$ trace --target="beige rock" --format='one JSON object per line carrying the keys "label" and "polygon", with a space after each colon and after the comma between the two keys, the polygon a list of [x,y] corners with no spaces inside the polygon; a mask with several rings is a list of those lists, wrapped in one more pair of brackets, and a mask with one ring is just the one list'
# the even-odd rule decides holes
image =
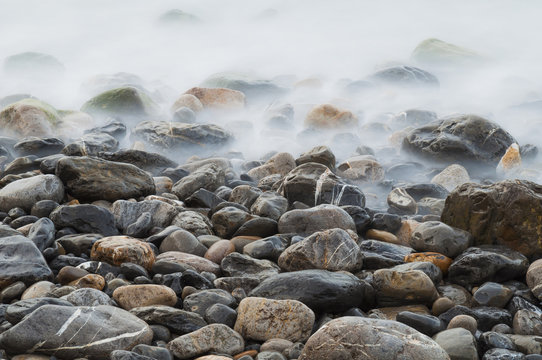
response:
{"label": "beige rock", "polygon": [[60,119],[56,110],[49,105],[35,99],[23,99],[4,108],[0,113],[0,128],[18,136],[26,137],[30,136],[45,137],[53,135],[53,127]]}
{"label": "beige rock", "polygon": [[209,260],[202,257],[186,253],[175,251],[169,251],[161,254],[156,258],[157,261],[164,260],[174,262],[185,265],[189,265],[195,269],[199,272],[206,271],[210,272],[216,275],[220,275],[220,266],[213,262]]}
{"label": "beige rock", "polygon": [[401,312],[406,311],[412,312],[424,315],[429,315],[430,313],[429,309],[424,305],[404,305],[406,306],[389,307],[385,307],[377,308],[373,309],[368,312],[369,317],[387,320],[396,320],[397,315]]}
{"label": "beige rock", "polygon": [[236,354],[243,351],[244,347],[244,340],[238,333],[223,324],[211,324],[200,329],[174,339],[167,344],[167,348],[179,359],[188,359],[203,355],[209,352],[221,353],[231,355]]}
{"label": "beige rock", "polygon": [[395,235],[389,232],[382,230],[373,229],[369,229],[366,233],[366,238],[368,239],[372,239],[386,242],[394,244],[405,245],[405,244],[400,241]]}
{"label": "beige rock", "polygon": [[137,307],[156,305],[174,306],[177,302],[177,297],[174,291],[170,288],[164,285],[146,284],[141,285],[131,285],[118,287],[113,293],[113,298],[123,309],[130,310]]}
{"label": "beige rock", "polygon": [[427,304],[430,305],[438,298],[438,293],[431,279],[426,274],[419,270],[397,271],[390,269],[379,269],[373,273],[373,285],[376,291],[376,297],[379,305]]}
{"label": "beige rock", "polygon": [[156,190],[156,194],[168,193],[171,192],[171,191],[173,184],[172,180],[168,177],[162,176],[160,177],[153,177],[154,182]]}
{"label": "beige rock", "polygon": [[417,221],[409,219],[410,220],[403,220],[400,228],[395,234],[398,240],[398,244],[409,246],[409,241],[413,232],[420,223]]}
{"label": "beige rock", "polygon": [[33,284],[26,289],[21,296],[21,300],[29,299],[34,298],[44,297],[51,291],[55,288],[55,284],[51,282],[47,281],[40,281]]}
{"label": "beige rock", "polygon": [[323,104],[315,107],[310,110],[305,119],[305,126],[309,127],[324,128],[332,128],[357,126],[359,120],[349,111],[343,111],[330,104]]}
{"label": "beige rock", "polygon": [[431,181],[432,183],[441,185],[449,191],[451,191],[458,186],[471,181],[468,173],[466,169],[462,166],[458,164],[452,164],[439,173],[440,174],[435,175]]}
{"label": "beige rock", "polygon": [[279,174],[282,176],[284,176],[296,167],[296,163],[294,157],[290,153],[282,152],[275,155],[269,159],[266,163],[262,165],[252,169],[247,172],[248,175],[256,180],[259,180],[270,175],[275,174]]}
{"label": "beige rock", "polygon": [[242,92],[225,88],[209,88],[195,87],[188,90],[185,94],[189,94],[195,96],[200,101],[204,108],[225,109],[242,109],[245,105],[245,96]]}
{"label": "beige rock", "polygon": [[526,275],[526,282],[529,287],[533,293],[539,300],[542,299],[542,259],[538,259],[531,264],[528,269]]}
{"label": "beige rock", "polygon": [[497,172],[504,173],[508,173],[521,168],[522,163],[521,159],[519,146],[517,143],[513,143],[513,144],[509,146],[502,158],[500,160],[497,166]]}
{"label": "beige rock", "polygon": [[175,113],[176,111],[182,107],[186,107],[190,109],[196,113],[202,110],[203,110],[203,105],[199,99],[195,96],[191,94],[183,94],[178,98],[172,106],[170,110],[171,113]]}
{"label": "beige rock", "polygon": [[90,256],[92,260],[103,261],[107,262],[113,265],[119,266],[125,262],[130,262],[135,263],[144,267],[148,270],[150,270],[155,261],[154,252],[149,244],[128,236],[111,236],[100,239],[93,244]]}
{"label": "beige rock", "polygon": [[374,157],[370,155],[361,155],[349,158],[337,166],[338,174],[342,177],[352,180],[375,182],[381,181],[384,177],[384,171],[382,167]]}
{"label": "beige rock", "polygon": [[223,258],[229,254],[235,251],[235,247],[233,243],[229,240],[220,240],[215,243],[209,248],[204,256],[207,259],[217,264],[220,264]]}
{"label": "beige rock", "polygon": [[260,341],[264,341],[275,338],[285,339],[293,342],[306,341],[310,336],[314,322],[315,316],[312,310],[302,303],[295,300],[275,300],[263,298],[251,297],[247,297],[240,302],[237,311],[238,314],[234,329],[245,338]]}

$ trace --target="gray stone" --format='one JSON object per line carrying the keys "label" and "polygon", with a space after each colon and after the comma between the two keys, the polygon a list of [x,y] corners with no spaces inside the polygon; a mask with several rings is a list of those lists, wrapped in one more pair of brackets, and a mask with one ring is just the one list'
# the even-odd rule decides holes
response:
{"label": "gray stone", "polygon": [[32,298],[18,301],[9,305],[5,312],[5,319],[14,325],[20,322],[23,318],[37,309],[42,306],[48,305],[67,306],[72,306],[72,303],[65,300],[49,297],[39,297],[37,298]]}
{"label": "gray stone", "polygon": [[134,308],[129,311],[131,313],[149,324],[163,325],[175,333],[180,334],[187,334],[197,330],[207,325],[204,319],[196,313],[179,309],[172,307],[159,305]]}
{"label": "gray stone", "polygon": [[203,317],[206,313],[207,309],[216,304],[222,304],[233,308],[236,304],[236,300],[231,294],[224,290],[218,289],[210,289],[206,290],[202,290],[195,293],[189,295],[184,298],[183,303],[183,308],[187,310],[198,314]]}
{"label": "gray stone", "polygon": [[172,233],[165,238],[162,242],[160,246],[160,252],[177,251],[191,254],[203,257],[206,253],[207,249],[193,234],[185,230],[180,229]]}
{"label": "gray stone", "polygon": [[221,262],[221,268],[224,274],[230,277],[254,277],[259,279],[263,279],[278,274],[280,270],[279,266],[268,260],[260,260],[252,258],[249,256],[234,252],[227,255]]}
{"label": "gray stone", "polygon": [[88,204],[82,204],[80,205],[63,205],[58,207],[50,214],[50,218],[57,228],[70,227],[82,233],[97,233],[106,236],[118,235],[118,231],[115,225],[113,214],[108,210],[100,206]]}
{"label": "gray stone", "polygon": [[109,296],[103,292],[99,290],[91,288],[83,288],[72,292],[66,296],[65,295],[65,300],[76,306],[88,306],[109,305],[113,305],[113,302]]}
{"label": "gray stone", "polygon": [[409,243],[415,250],[423,252],[427,251],[440,253],[451,258],[455,258],[462,252],[468,248],[472,242],[472,236],[466,231],[456,228],[454,228],[439,221],[427,221],[429,222],[424,222],[417,226],[412,233]]}
{"label": "gray stone", "polygon": [[9,211],[11,208],[18,207],[22,208],[29,213],[35,203],[42,200],[52,200],[58,202],[62,202],[64,195],[64,186],[62,182],[57,176],[51,175],[37,175],[12,182],[0,189],[0,211]]}
{"label": "gray stone", "polygon": [[214,235],[212,229],[212,225],[207,217],[197,212],[193,211],[182,211],[174,218],[171,225],[177,226],[190,232],[196,236],[207,235]]}
{"label": "gray stone", "polygon": [[356,229],[353,219],[345,210],[333,205],[320,205],[312,208],[300,210],[292,210],[285,213],[281,216],[278,223],[279,229],[279,233],[287,233],[310,234],[318,231],[336,228],[355,231]]}
{"label": "gray stone", "polygon": [[468,330],[461,328],[455,328],[443,331],[434,336],[435,342],[443,348],[449,355],[451,360],[479,360],[476,344],[476,340],[472,334]]}
{"label": "gray stone", "polygon": [[278,221],[282,214],[286,212],[288,208],[288,200],[284,197],[277,193],[272,191],[267,191],[263,193],[255,200],[250,209],[252,214],[264,217],[267,217],[272,219]]}
{"label": "gray stone", "polygon": [[170,225],[174,217],[178,214],[178,210],[173,206],[165,202],[157,200],[147,200],[136,202],[121,200],[116,200],[111,207],[111,211],[114,217],[116,226],[123,231],[127,229],[129,225],[134,224],[137,220],[144,212],[148,212],[152,214],[152,227],[160,227],[164,228]]}

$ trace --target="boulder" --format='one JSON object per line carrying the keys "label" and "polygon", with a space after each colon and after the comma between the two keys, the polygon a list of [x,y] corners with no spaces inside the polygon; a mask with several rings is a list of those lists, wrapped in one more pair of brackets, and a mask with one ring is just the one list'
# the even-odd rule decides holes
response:
{"label": "boulder", "polygon": [[22,99],[2,109],[0,113],[0,128],[19,137],[34,136],[40,137],[53,135],[53,129],[60,120],[60,116],[56,110],[51,106],[36,99]]}

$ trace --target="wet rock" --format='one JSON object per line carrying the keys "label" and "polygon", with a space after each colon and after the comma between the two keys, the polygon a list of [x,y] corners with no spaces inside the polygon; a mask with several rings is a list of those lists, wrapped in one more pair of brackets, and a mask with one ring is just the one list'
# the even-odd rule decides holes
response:
{"label": "wet rock", "polygon": [[253,258],[258,259],[267,259],[276,262],[281,254],[286,248],[286,245],[284,240],[278,236],[271,236],[266,238],[254,241],[244,246],[243,253]]}
{"label": "wet rock", "polygon": [[[309,338],[299,358],[301,360],[317,360],[347,358],[380,360],[403,357],[424,360],[449,359],[447,353],[432,339],[405,325],[395,321],[355,317],[342,317],[329,322]],[[386,350],[382,351],[380,344],[386,343]]]}
{"label": "wet rock", "polygon": [[[120,121],[112,119],[113,120],[108,121],[105,125],[85,130],[85,133],[104,133],[109,135],[113,137],[118,140],[122,140],[126,133],[127,129],[125,124]],[[122,153],[125,151],[130,152],[130,150],[121,150],[120,153]],[[111,160],[114,161],[119,161],[117,160]]]}
{"label": "wet rock", "polygon": [[305,210],[292,210],[285,213],[281,216],[278,223],[279,233],[300,233],[311,234],[317,231],[336,228],[355,231],[355,225],[350,215],[345,211],[337,206],[324,204]]}
{"label": "wet rock", "polygon": [[92,260],[105,261],[113,265],[119,265],[125,262],[131,262],[142,266],[148,270],[150,270],[155,260],[154,252],[149,244],[139,240],[125,236],[110,236],[98,240],[93,244],[90,256]]}
{"label": "wet rock", "polygon": [[396,306],[406,304],[418,304],[423,303],[428,304],[432,304],[435,299],[438,298],[438,293],[431,279],[422,271],[416,270],[399,271],[391,269],[378,269],[373,275],[373,283],[376,293],[377,301],[380,306]]}
{"label": "wet rock", "polygon": [[146,121],[138,124],[133,130],[133,134],[139,138],[144,140],[158,149],[181,150],[192,150],[196,149],[203,152],[211,152],[218,147],[224,146],[233,139],[233,135],[217,125],[213,124],[189,124],[177,122],[155,121]]}
{"label": "wet rock", "polygon": [[323,104],[312,108],[306,116],[304,124],[308,127],[321,128],[335,128],[356,126],[358,122],[357,118],[349,111],[341,110],[330,104]]}
{"label": "wet rock", "polygon": [[187,198],[185,200],[185,205],[196,208],[199,207],[207,208],[211,208],[211,209],[215,207],[225,201],[216,195],[212,192],[202,188],[201,188],[195,192]]}
{"label": "wet rock", "polygon": [[232,355],[241,352],[244,348],[244,340],[239,334],[223,324],[212,324],[193,332],[179,337],[173,340],[167,344],[167,348],[179,359],[188,359],[205,354],[211,351],[214,352]]}
{"label": "wet rock", "polygon": [[466,231],[448,226],[444,223],[437,221],[428,221],[421,224],[414,230],[410,239],[410,246],[419,251],[429,251],[441,253],[449,257],[454,258],[467,249],[472,242],[472,236]]}
{"label": "wet rock", "polygon": [[479,287],[473,295],[475,301],[481,306],[504,307],[506,305],[513,295],[513,291],[507,287],[497,283],[491,282],[486,282]]}
{"label": "wet rock", "polygon": [[106,91],[97,95],[89,100],[82,106],[81,111],[103,118],[110,117],[147,118],[158,114],[158,107],[150,97],[145,93],[137,88],[130,86],[126,86]]}
{"label": "wet rock", "polygon": [[190,267],[194,269],[199,272],[203,272],[204,271],[212,273],[216,275],[220,275],[220,267],[213,262],[202,257],[186,253],[179,252],[175,251],[167,251],[169,252],[162,253],[156,257],[156,261],[164,260],[176,263],[185,266]]}
{"label": "wet rock", "polygon": [[538,299],[542,298],[542,260],[535,260],[529,267],[526,274],[526,282],[532,292]]}
{"label": "wet rock", "polygon": [[99,157],[108,161],[127,163],[131,164],[145,171],[151,172],[154,174],[158,174],[167,168],[173,168],[177,166],[175,162],[162,155],[145,151],[133,149],[122,149],[115,152],[100,152]]}
{"label": "wet rock", "polygon": [[487,351],[484,355],[482,359],[483,360],[525,360],[529,359],[523,353],[506,349],[496,348]]}
{"label": "wet rock", "polygon": [[[542,211],[542,187],[534,183],[522,180],[507,180],[490,185],[465,184],[455,189],[449,196],[442,214],[442,221],[451,226],[466,230],[473,235],[474,245],[489,244],[505,245],[527,256],[538,257],[542,252],[538,240],[542,234],[542,229],[538,226],[539,222],[536,214]],[[476,214],[473,217],[467,214]]]}
{"label": "wet rock", "polygon": [[264,280],[255,288],[250,292],[249,296],[256,297],[263,297],[271,299],[284,300],[288,299],[301,301],[302,302],[316,312],[324,311],[329,312],[341,312],[353,307],[359,307],[364,308],[374,301],[374,291],[370,285],[352,275],[347,273],[331,272],[324,270],[304,270],[300,271],[284,273],[272,276]]}
{"label": "wet rock", "polygon": [[419,261],[421,262],[412,262],[394,266],[391,270],[402,272],[407,271],[417,270],[421,271],[427,275],[431,279],[434,284],[438,284],[442,281],[443,275],[441,270],[434,264],[430,262],[425,262]]}
{"label": "wet rock", "polygon": [[157,305],[174,306],[177,302],[177,297],[174,291],[166,286],[150,284],[146,284],[144,285],[131,285],[118,287],[113,293],[112,297],[122,308],[129,310],[138,307]]}
{"label": "wet rock", "polygon": [[357,206],[353,206],[349,205],[340,207],[347,212],[351,216],[354,221],[357,233],[360,234],[364,233],[370,225],[372,220],[371,217],[365,209],[361,207]]}
{"label": "wet rock", "polygon": [[[439,253],[429,252],[422,253],[415,253],[405,256],[404,261],[407,263],[430,263],[436,266],[441,270],[441,274],[447,274],[449,267],[453,261],[452,259],[445,256]],[[437,284],[441,281],[433,281]]]}
{"label": "wet rock", "polygon": [[132,350],[132,352],[149,357],[149,358],[159,360],[173,360],[173,357],[170,352],[166,349],[161,347],[155,346],[149,346],[144,344],[140,344],[135,346]]}
{"label": "wet rock", "polygon": [[67,145],[62,149],[62,154],[69,156],[97,156],[100,152],[115,151],[118,147],[119,144],[117,139],[105,133],[88,133],[90,134],[85,134],[73,142]]}
{"label": "wet rock", "polygon": [[113,214],[105,208],[99,206],[88,204],[83,204],[81,205],[65,205],[57,207],[50,215],[50,217],[56,227],[61,228],[66,227],[70,227],[82,233],[95,233],[107,236],[117,235],[118,231],[116,227]]}
{"label": "wet rock", "polygon": [[408,311],[404,311],[397,314],[396,321],[400,322],[407,325],[428,336],[432,336],[441,331],[444,330],[444,326],[441,321],[441,320],[434,316],[421,314],[416,313]]}
{"label": "wet rock", "polygon": [[252,205],[257,198],[262,194],[261,190],[255,187],[248,185],[239,185],[233,189],[229,199],[230,202],[234,202],[242,205],[250,209]]}
{"label": "wet rock", "polygon": [[206,309],[204,319],[210,324],[215,323],[219,323],[229,326],[227,327],[233,328],[237,317],[237,312],[228,306],[220,303],[215,303],[217,304],[212,305]]}
{"label": "wet rock", "polygon": [[177,209],[173,206],[164,202],[156,200],[147,200],[139,202],[135,202],[122,200],[116,200],[111,207],[111,212],[114,216],[116,226],[123,231],[127,229],[129,225],[134,224],[143,213],[148,212],[152,214],[151,226],[164,228],[170,225],[173,219],[178,213]]}
{"label": "wet rock", "polygon": [[324,165],[330,169],[334,169],[335,167],[336,160],[335,156],[329,147],[325,146],[317,146],[306,152],[301,154],[295,161],[297,166],[307,163],[311,162],[318,163]]}
{"label": "wet rock", "polygon": [[479,340],[479,344],[481,352],[485,352],[491,349],[497,348],[501,349],[505,349],[515,351],[516,347],[512,341],[508,337],[503,334],[492,331],[488,331],[490,332],[485,332],[480,336]]}
{"label": "wet rock", "polygon": [[235,251],[235,246],[231,241],[227,240],[220,240],[215,243],[211,245],[204,255],[205,258],[214,262],[215,263],[220,264],[223,258],[229,254]]}
{"label": "wet rock", "polygon": [[[149,344],[152,339],[152,331],[148,325],[126,311],[112,306],[78,307],[51,305],[46,305],[40,307],[16,325],[0,335],[0,347],[6,349],[8,353],[21,354],[32,348],[34,352],[52,355],[62,358],[94,357],[99,358],[108,357],[111,351],[121,349],[129,349],[138,344],[143,343]],[[70,346],[64,346],[69,340]]]}
{"label": "wet rock", "polygon": [[25,237],[18,235],[13,235],[0,238],[0,251],[3,255],[0,259],[0,289],[17,281],[23,281],[27,286],[42,280],[53,280],[53,274],[39,250],[31,240]]}
{"label": "wet rock", "polygon": [[320,269],[333,271],[337,271],[341,270],[353,272],[360,269],[362,265],[362,255],[357,244],[346,231],[339,229],[332,229],[315,233],[303,240],[287,248],[280,256],[278,260],[278,265],[287,271],[293,271],[309,269]]}
{"label": "wet rock", "polygon": [[277,275],[280,269],[276,264],[268,260],[260,260],[252,258],[249,256],[234,252],[224,257],[220,266],[222,270],[227,276],[234,277],[253,277],[263,279]]}
{"label": "wet rock", "polygon": [[238,314],[234,329],[245,338],[260,341],[264,341],[275,338],[285,339],[294,342],[301,341],[305,341],[309,338],[314,322],[315,317],[313,311],[301,302],[294,300],[272,300],[261,298],[249,297],[242,300],[237,310]]}
{"label": "wet rock", "polygon": [[212,88],[194,87],[185,92],[185,94],[193,95],[199,99],[204,108],[219,109],[240,109],[244,108],[245,102],[245,96],[242,92],[235,90],[224,88]]}
{"label": "wet rock", "polygon": [[56,174],[64,183],[67,192],[77,199],[90,201],[97,200],[103,200],[114,201],[120,199],[126,199],[154,194],[155,190],[155,186],[152,177],[142,170],[130,164],[111,162],[99,159],[84,157],[64,157],[57,162]]}
{"label": "wet rock", "polygon": [[139,307],[131,310],[130,313],[136,316],[149,324],[159,324],[165,326],[172,331],[178,334],[186,334],[197,330],[207,325],[204,319],[199,315],[195,313],[167,306],[159,305],[153,306]]}
{"label": "wet rock", "polygon": [[478,172],[484,169],[494,169],[501,157],[509,146],[516,141],[511,135],[495,123],[475,115],[461,115],[442,119],[410,131],[403,141],[402,150],[434,161],[446,163],[458,163],[464,166],[470,171]]}
{"label": "wet rock", "polygon": [[449,278],[451,282],[464,286],[476,286],[488,281],[502,282],[523,276],[527,270],[528,265],[528,261],[524,256],[517,252],[503,246],[491,245],[480,245],[482,246],[469,248],[459,255],[451,265],[449,269]]}
{"label": "wet rock", "polygon": [[21,140],[14,145],[13,148],[19,156],[35,155],[41,157],[60,153],[64,146],[64,142],[58,138],[48,138],[32,137],[28,137]]}
{"label": "wet rock", "polygon": [[440,294],[444,297],[451,299],[454,304],[469,307],[473,306],[473,301],[471,293],[467,291],[464,287],[454,284],[444,285],[438,286],[438,290]]}
{"label": "wet rock", "polygon": [[181,229],[174,232],[167,236],[162,242],[160,246],[160,252],[175,251],[187,253],[199,256],[204,256],[208,249],[193,235],[189,232]]}
{"label": "wet rock", "polygon": [[3,108],[0,113],[0,125],[3,130],[18,136],[27,136],[46,137],[52,135],[54,126],[60,121],[60,117],[57,111],[50,105],[35,99],[26,98],[18,101]]}
{"label": "wet rock", "polygon": [[67,235],[63,236],[56,241],[65,249],[67,253],[72,253],[77,256],[88,252],[94,243],[103,236],[99,234],[75,234],[71,235]]}
{"label": "wet rock", "polygon": [[115,350],[111,352],[110,357],[111,360],[152,360],[153,358],[137,354],[133,352],[124,350]]}
{"label": "wet rock", "polygon": [[56,202],[61,202],[64,197],[64,187],[59,178],[53,175],[39,175],[18,180],[12,182],[0,189],[0,211],[8,211],[12,208],[19,207],[29,212],[34,204],[42,200],[52,200]]}
{"label": "wet rock", "polygon": [[43,218],[33,223],[28,234],[28,238],[34,242],[40,251],[42,251],[49,247],[54,243],[55,233],[55,227],[53,223],[49,218]]}
{"label": "wet rock", "polygon": [[209,164],[198,169],[189,175],[183,178],[173,185],[172,192],[182,200],[186,199],[196,191],[203,188],[209,191],[214,191],[219,187],[225,184],[225,175],[224,171],[215,165]]}
{"label": "wet rock", "polygon": [[245,236],[246,237],[250,236],[257,237],[266,237],[271,236],[278,233],[278,225],[277,221],[269,218],[261,217],[254,217],[247,221],[240,226],[232,236],[234,237],[232,238]]}
{"label": "wet rock", "polygon": [[234,207],[225,207],[213,213],[211,220],[215,232],[217,236],[224,238],[231,238],[234,233],[246,222],[252,218],[252,215],[244,211]]}
{"label": "wet rock", "polygon": [[476,344],[476,340],[472,334],[467,330],[460,328],[456,328],[443,331],[434,336],[435,342],[448,353],[451,359],[470,359],[475,360],[479,359]]}
{"label": "wet rock", "polygon": [[478,325],[477,320],[473,317],[469,315],[458,315],[454,317],[453,317],[448,324],[447,329],[460,328],[466,329],[467,330],[473,335],[475,335],[477,330]]}
{"label": "wet rock", "polygon": [[31,209],[30,214],[39,218],[45,217],[49,217],[50,213],[60,205],[55,201],[51,200],[40,200],[33,205]]}
{"label": "wet rock", "polygon": [[391,212],[398,214],[416,214],[418,210],[418,207],[416,202],[404,189],[400,188],[395,188],[388,194],[387,198],[387,202],[390,207]]}
{"label": "wet rock", "polygon": [[363,263],[365,269],[378,269],[391,267],[397,265],[403,264],[405,257],[413,252],[413,249],[409,247],[393,244],[375,240],[366,240],[361,242],[360,247],[363,254]]}

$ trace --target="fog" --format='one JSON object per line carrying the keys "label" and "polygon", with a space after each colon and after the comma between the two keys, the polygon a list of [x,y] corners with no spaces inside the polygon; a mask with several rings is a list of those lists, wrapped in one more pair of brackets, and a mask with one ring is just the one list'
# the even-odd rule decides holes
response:
{"label": "fog", "polygon": [[[247,159],[275,150],[293,151],[295,157],[325,138],[304,142],[294,135],[302,129],[304,116],[314,104],[331,103],[357,114],[361,127],[353,130],[366,145],[382,146],[389,145],[388,134],[377,136],[363,132],[363,125],[412,108],[431,110],[442,116],[458,113],[474,113],[498,122],[521,143],[540,145],[538,131],[542,113],[541,107],[520,114],[509,107],[542,99],[542,49],[539,45],[542,24],[539,20],[542,4],[538,1],[340,1],[299,0],[295,1],[249,1],[241,0],[159,1],[137,0],[122,1],[26,0],[2,0],[0,4],[0,59],[25,51],[35,51],[52,55],[64,65],[65,71],[53,79],[40,80],[2,75],[0,82],[0,97],[18,93],[30,94],[49,103],[58,109],[79,109],[83,103],[95,94],[86,84],[95,75],[125,72],[137,75],[168,117],[168,108],[183,92],[218,72],[239,72],[260,79],[270,79],[291,91],[283,98],[250,105],[245,112],[230,114],[211,114],[198,120],[226,124],[232,121],[251,121],[254,125],[253,132],[244,133],[243,125],[237,125],[235,149],[242,151]],[[374,72],[392,64],[413,65],[429,71],[439,79],[440,86],[432,89],[380,88],[376,91],[345,92],[345,86],[349,81],[362,80]],[[410,56],[420,41],[435,38],[475,51],[483,60],[473,66],[435,67],[416,64]],[[295,108],[295,130],[264,130],[260,120],[265,108],[290,102]],[[162,25],[157,19],[170,9],[179,9],[198,18],[181,24]],[[310,78],[313,85],[301,86],[299,82]]]}

